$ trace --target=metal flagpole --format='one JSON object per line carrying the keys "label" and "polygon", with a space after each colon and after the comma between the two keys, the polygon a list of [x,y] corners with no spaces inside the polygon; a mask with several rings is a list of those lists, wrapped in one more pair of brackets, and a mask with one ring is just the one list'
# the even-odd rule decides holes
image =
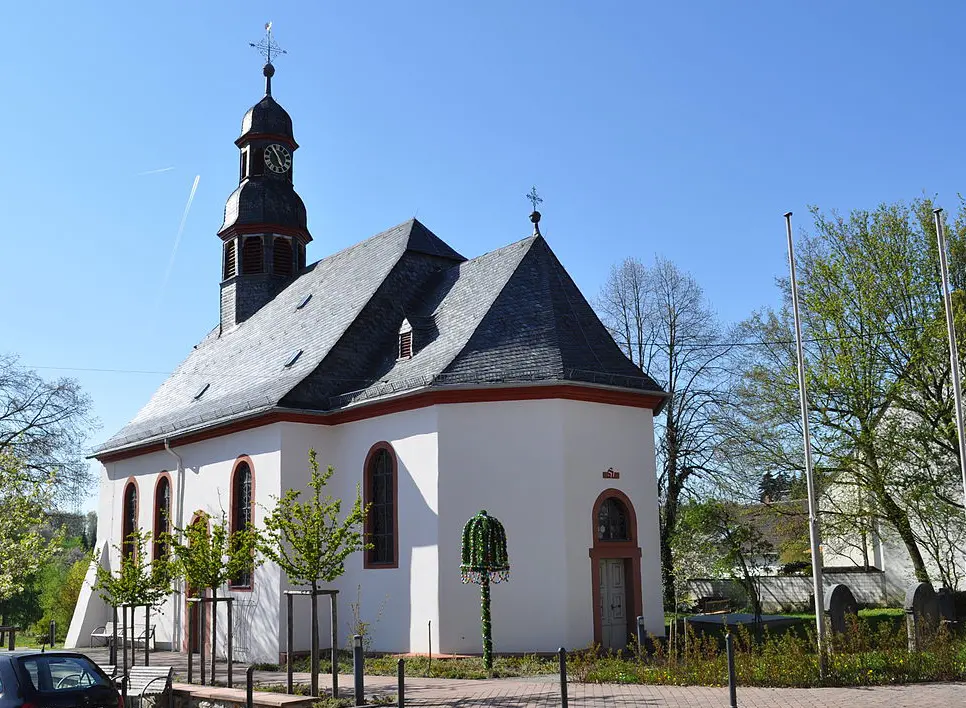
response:
{"label": "metal flagpole", "polygon": [[800,318],[791,221],[792,211],[785,214],[790,273],[790,280],[795,329],[797,353],[798,375],[805,456],[805,468],[807,487],[809,518],[809,531],[812,561],[813,587],[815,606],[820,675],[824,678],[826,671],[826,640],[824,614],[824,595],[822,571],[823,561],[821,551],[821,538],[819,526],[808,418],[808,405]]}
{"label": "metal flagpole", "polygon": [[934,215],[937,234],[942,284],[948,335],[953,393],[954,398],[959,447],[960,466],[963,479],[964,493],[966,499],[966,436],[964,436],[964,424],[958,350],[952,306],[952,298],[948,283],[948,270],[944,229],[942,217],[942,208],[934,209]]}

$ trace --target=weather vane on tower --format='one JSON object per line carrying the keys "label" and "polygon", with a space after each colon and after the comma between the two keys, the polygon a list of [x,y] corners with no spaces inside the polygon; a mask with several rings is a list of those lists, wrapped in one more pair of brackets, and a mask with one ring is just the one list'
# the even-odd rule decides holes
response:
{"label": "weather vane on tower", "polygon": [[272,27],[273,23],[269,21],[264,26],[266,34],[264,38],[259,43],[250,43],[250,46],[257,49],[265,58],[267,63],[271,64],[273,56],[288,53],[278,45],[272,34]]}
{"label": "weather vane on tower", "polygon": [[537,210],[537,206],[543,202],[543,200],[538,194],[535,186],[534,185],[526,197],[533,205],[533,211],[530,216],[530,220],[534,225],[533,235],[537,236],[541,235],[539,228],[539,223],[541,216],[540,212]]}
{"label": "weather vane on tower", "polygon": [[265,36],[259,43],[248,43],[254,48],[266,59],[266,63],[263,69],[263,73],[266,78],[266,95],[271,97],[271,79],[275,71],[272,62],[273,57],[276,57],[281,54],[287,54],[286,50],[282,49],[274,39],[272,32],[272,22],[270,21],[265,24]]}

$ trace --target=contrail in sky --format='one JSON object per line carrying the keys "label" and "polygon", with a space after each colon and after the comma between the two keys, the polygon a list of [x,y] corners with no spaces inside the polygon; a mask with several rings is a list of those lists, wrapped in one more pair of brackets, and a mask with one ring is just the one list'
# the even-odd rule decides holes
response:
{"label": "contrail in sky", "polygon": [[142,176],[155,174],[167,172],[174,170],[176,168],[173,166],[139,172],[136,176]]}
{"label": "contrail in sky", "polygon": [[159,305],[171,273],[184,228],[200,179],[200,175],[196,175],[186,203],[169,261],[160,287],[158,292],[157,303]]}

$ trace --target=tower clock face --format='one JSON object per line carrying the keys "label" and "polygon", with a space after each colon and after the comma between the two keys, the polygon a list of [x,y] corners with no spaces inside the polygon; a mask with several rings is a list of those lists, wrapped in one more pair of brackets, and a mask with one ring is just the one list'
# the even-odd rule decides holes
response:
{"label": "tower clock face", "polygon": [[283,145],[277,144],[271,144],[264,149],[264,160],[267,168],[273,172],[280,174],[287,172],[291,168],[292,160],[291,154]]}

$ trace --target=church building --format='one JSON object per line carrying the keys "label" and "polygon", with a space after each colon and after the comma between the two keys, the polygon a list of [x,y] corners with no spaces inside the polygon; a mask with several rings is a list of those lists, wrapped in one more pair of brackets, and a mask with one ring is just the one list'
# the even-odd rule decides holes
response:
{"label": "church building", "polygon": [[[641,615],[650,634],[664,635],[653,421],[667,395],[623,354],[539,231],[540,213],[531,214],[532,235],[468,259],[414,218],[309,264],[306,252],[313,240],[305,205],[293,185],[297,147],[292,119],[272,95],[273,64],[264,66],[265,94],[244,116],[238,139],[239,184],[228,198],[218,236],[222,253],[218,320],[128,425],[94,450],[101,469],[98,515],[98,563],[117,569],[123,538],[137,527],[159,534],[170,523],[181,529],[199,515],[226,516],[233,529],[260,525],[275,499],[291,488],[306,489],[309,449],[336,471],[326,491],[351,503],[358,487],[370,508],[364,529],[372,548],[348,557],[345,574],[331,586],[339,591],[339,637],[353,634],[354,613],[368,623],[373,651],[436,653],[480,652],[480,588],[460,582],[460,546],[463,524],[483,508],[504,523],[508,541],[510,577],[491,591],[495,652],[552,652],[560,646],[625,646]],[[276,565],[267,562],[221,590],[234,599],[232,635],[236,660],[275,662],[286,649],[286,590],[295,589]],[[193,619],[183,592],[174,592],[155,615],[157,647],[186,651]],[[67,646],[88,646],[92,630],[110,620],[110,610],[92,589],[92,566],[70,625]],[[296,650],[309,647],[309,602],[296,598]],[[328,612],[322,599],[320,637],[329,637]],[[223,647],[227,620],[222,607],[217,626]]]}

